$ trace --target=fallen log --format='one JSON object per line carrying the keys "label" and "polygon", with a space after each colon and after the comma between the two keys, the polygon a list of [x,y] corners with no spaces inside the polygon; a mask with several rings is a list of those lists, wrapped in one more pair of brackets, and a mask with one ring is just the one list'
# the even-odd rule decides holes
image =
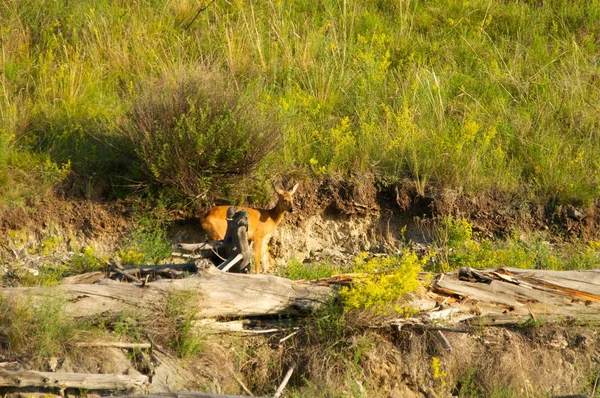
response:
{"label": "fallen log", "polygon": [[600,270],[572,271],[528,270],[505,268],[493,269],[461,270],[439,275],[431,285],[431,291],[441,297],[452,297],[453,301],[446,302],[454,310],[448,321],[452,322],[452,317],[461,316],[460,321],[473,324],[502,326],[521,323],[534,317],[546,321],[556,321],[572,320],[580,322],[600,322]]}
{"label": "fallen log", "polygon": [[146,283],[143,287],[129,283],[121,283],[108,279],[103,279],[94,284],[74,284],[39,287],[0,288],[0,298],[8,300],[29,300],[33,306],[46,300],[60,297],[64,299],[63,313],[72,318],[101,316],[110,318],[115,314],[128,313],[157,314],[165,308],[166,299],[171,292],[182,291],[196,292],[196,298],[190,302],[197,318],[208,318],[212,317],[231,318],[271,315],[298,315],[312,311],[334,294],[335,289],[308,283],[303,283],[269,275],[252,275],[227,273],[220,271],[213,266],[198,270],[198,274],[182,279],[166,279]]}
{"label": "fallen log", "polygon": [[17,388],[36,387],[66,389],[71,388],[90,390],[129,390],[142,387],[148,383],[148,377],[144,375],[97,374],[62,373],[27,371],[11,371],[0,369],[0,387],[10,387]]}

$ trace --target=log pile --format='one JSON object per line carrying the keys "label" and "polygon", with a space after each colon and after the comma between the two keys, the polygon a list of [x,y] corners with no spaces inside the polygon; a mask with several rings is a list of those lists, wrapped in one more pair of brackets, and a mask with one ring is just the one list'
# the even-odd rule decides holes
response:
{"label": "log pile", "polygon": [[[395,320],[395,326],[411,326],[425,328],[438,328],[445,326],[452,331],[469,331],[471,326],[504,326],[521,324],[530,320],[548,322],[570,322],[590,324],[600,323],[600,270],[572,271],[528,270],[509,268],[487,269],[477,269],[462,268],[452,272],[435,275],[424,300],[430,302],[430,309],[421,313],[419,317]],[[414,300],[421,305],[424,298]]]}

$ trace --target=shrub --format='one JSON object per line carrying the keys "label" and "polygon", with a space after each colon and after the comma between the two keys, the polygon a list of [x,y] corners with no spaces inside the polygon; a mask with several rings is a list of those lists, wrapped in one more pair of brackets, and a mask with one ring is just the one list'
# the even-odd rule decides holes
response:
{"label": "shrub", "polygon": [[194,198],[214,195],[224,192],[233,185],[251,176],[277,145],[279,133],[272,120],[255,111],[250,104],[250,99],[243,97],[222,80],[219,74],[205,69],[181,72],[173,81],[165,76],[162,81],[141,89],[136,97],[124,130],[135,146],[137,153],[145,165],[146,171],[152,180],[159,184],[175,187],[185,195]]}
{"label": "shrub", "polygon": [[138,265],[143,263],[158,262],[170,256],[171,252],[171,244],[166,231],[167,225],[164,214],[160,213],[165,208],[155,208],[147,214],[140,216],[133,225],[123,245],[118,253],[122,264]]}
{"label": "shrub", "polygon": [[[416,290],[419,286],[418,275],[427,261],[427,257],[420,258],[413,252],[409,252],[399,257],[375,258],[367,260],[367,255],[363,254],[355,259],[354,272],[361,273],[369,273],[366,277],[355,282],[351,288],[345,287],[339,291],[346,310],[359,309],[374,309],[378,311],[389,311],[396,302],[407,294]],[[394,310],[403,312],[402,308],[394,305]]]}

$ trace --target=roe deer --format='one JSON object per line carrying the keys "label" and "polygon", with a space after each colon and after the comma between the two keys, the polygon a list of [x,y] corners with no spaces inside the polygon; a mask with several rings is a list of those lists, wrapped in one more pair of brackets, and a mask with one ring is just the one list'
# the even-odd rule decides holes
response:
{"label": "roe deer", "polygon": [[[249,217],[248,240],[254,242],[254,253],[255,273],[260,273],[261,261],[264,255],[269,266],[270,258],[268,251],[268,244],[274,230],[282,220],[285,212],[293,213],[294,209],[293,200],[293,196],[297,189],[299,184],[296,184],[291,190],[287,191],[273,186],[278,196],[278,201],[275,207],[271,209],[258,209],[242,206],[237,209],[247,211]],[[227,210],[230,206],[214,206],[204,216],[202,220],[202,226],[211,240],[222,240],[226,234],[227,224],[226,216]]]}

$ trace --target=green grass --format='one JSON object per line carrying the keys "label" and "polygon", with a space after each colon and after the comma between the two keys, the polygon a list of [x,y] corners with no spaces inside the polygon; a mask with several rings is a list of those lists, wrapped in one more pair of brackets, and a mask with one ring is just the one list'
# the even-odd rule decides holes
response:
{"label": "green grass", "polygon": [[[70,173],[75,177],[80,196],[121,195],[128,189],[153,183],[186,195],[208,193],[205,174],[189,179],[190,169],[172,166],[175,174],[165,176],[160,157],[148,165],[148,153],[161,154],[156,148],[145,152],[143,144],[124,133],[123,127],[135,121],[133,111],[147,100],[147,88],[176,87],[183,75],[211,70],[223,83],[214,90],[231,90],[240,104],[256,113],[236,113],[239,107],[228,109],[234,119],[222,119],[224,128],[243,124],[246,117],[265,118],[283,137],[274,155],[265,156],[243,179],[248,187],[241,193],[209,184],[222,197],[251,194],[266,176],[293,168],[304,168],[318,174],[343,174],[372,173],[383,179],[413,178],[422,192],[430,187],[450,188],[479,194],[498,190],[528,200],[591,204],[599,196],[600,154],[598,111],[600,104],[598,49],[600,2],[530,1],[509,2],[485,1],[396,2],[380,1],[363,3],[329,0],[317,4],[303,0],[284,2],[214,2],[187,28],[200,4],[190,0],[123,2],[109,1],[52,2],[3,0],[0,4],[1,25],[0,122],[0,182],[3,204],[15,205],[40,195]],[[184,111],[155,125],[168,130],[156,131],[155,144],[177,145],[177,141],[159,141],[190,129],[200,138],[203,125]],[[236,144],[235,151],[222,158],[198,156],[217,171],[233,159],[253,153]],[[179,120],[184,129],[173,129],[172,120]]]}
{"label": "green grass", "polygon": [[281,272],[281,276],[293,280],[315,280],[332,276],[341,272],[341,268],[331,261],[327,260],[316,262],[305,263],[296,259],[292,259]]}
{"label": "green grass", "polygon": [[90,326],[84,322],[74,321],[63,314],[65,300],[61,297],[46,298],[35,307],[24,297],[8,299],[3,297],[0,301],[0,337],[11,355],[24,358],[45,359],[62,354],[70,348],[70,344],[75,340],[80,339],[90,331]]}
{"label": "green grass", "polygon": [[173,291],[167,296],[165,313],[167,317],[167,328],[165,328],[167,335],[167,345],[177,353],[182,358],[189,358],[200,353],[205,349],[206,343],[206,339],[198,330],[194,328],[194,317],[197,306],[198,294],[192,291]]}
{"label": "green grass", "polygon": [[527,269],[576,270],[597,269],[600,262],[600,242],[593,240],[575,240],[567,242],[557,242],[555,237],[540,233],[533,233],[520,235],[517,231],[504,239],[490,238],[483,238],[474,233],[472,225],[465,219],[456,219],[449,217],[444,217],[437,229],[433,245],[433,253],[425,267],[428,271],[439,272],[445,272],[462,267],[487,268],[507,267]]}

